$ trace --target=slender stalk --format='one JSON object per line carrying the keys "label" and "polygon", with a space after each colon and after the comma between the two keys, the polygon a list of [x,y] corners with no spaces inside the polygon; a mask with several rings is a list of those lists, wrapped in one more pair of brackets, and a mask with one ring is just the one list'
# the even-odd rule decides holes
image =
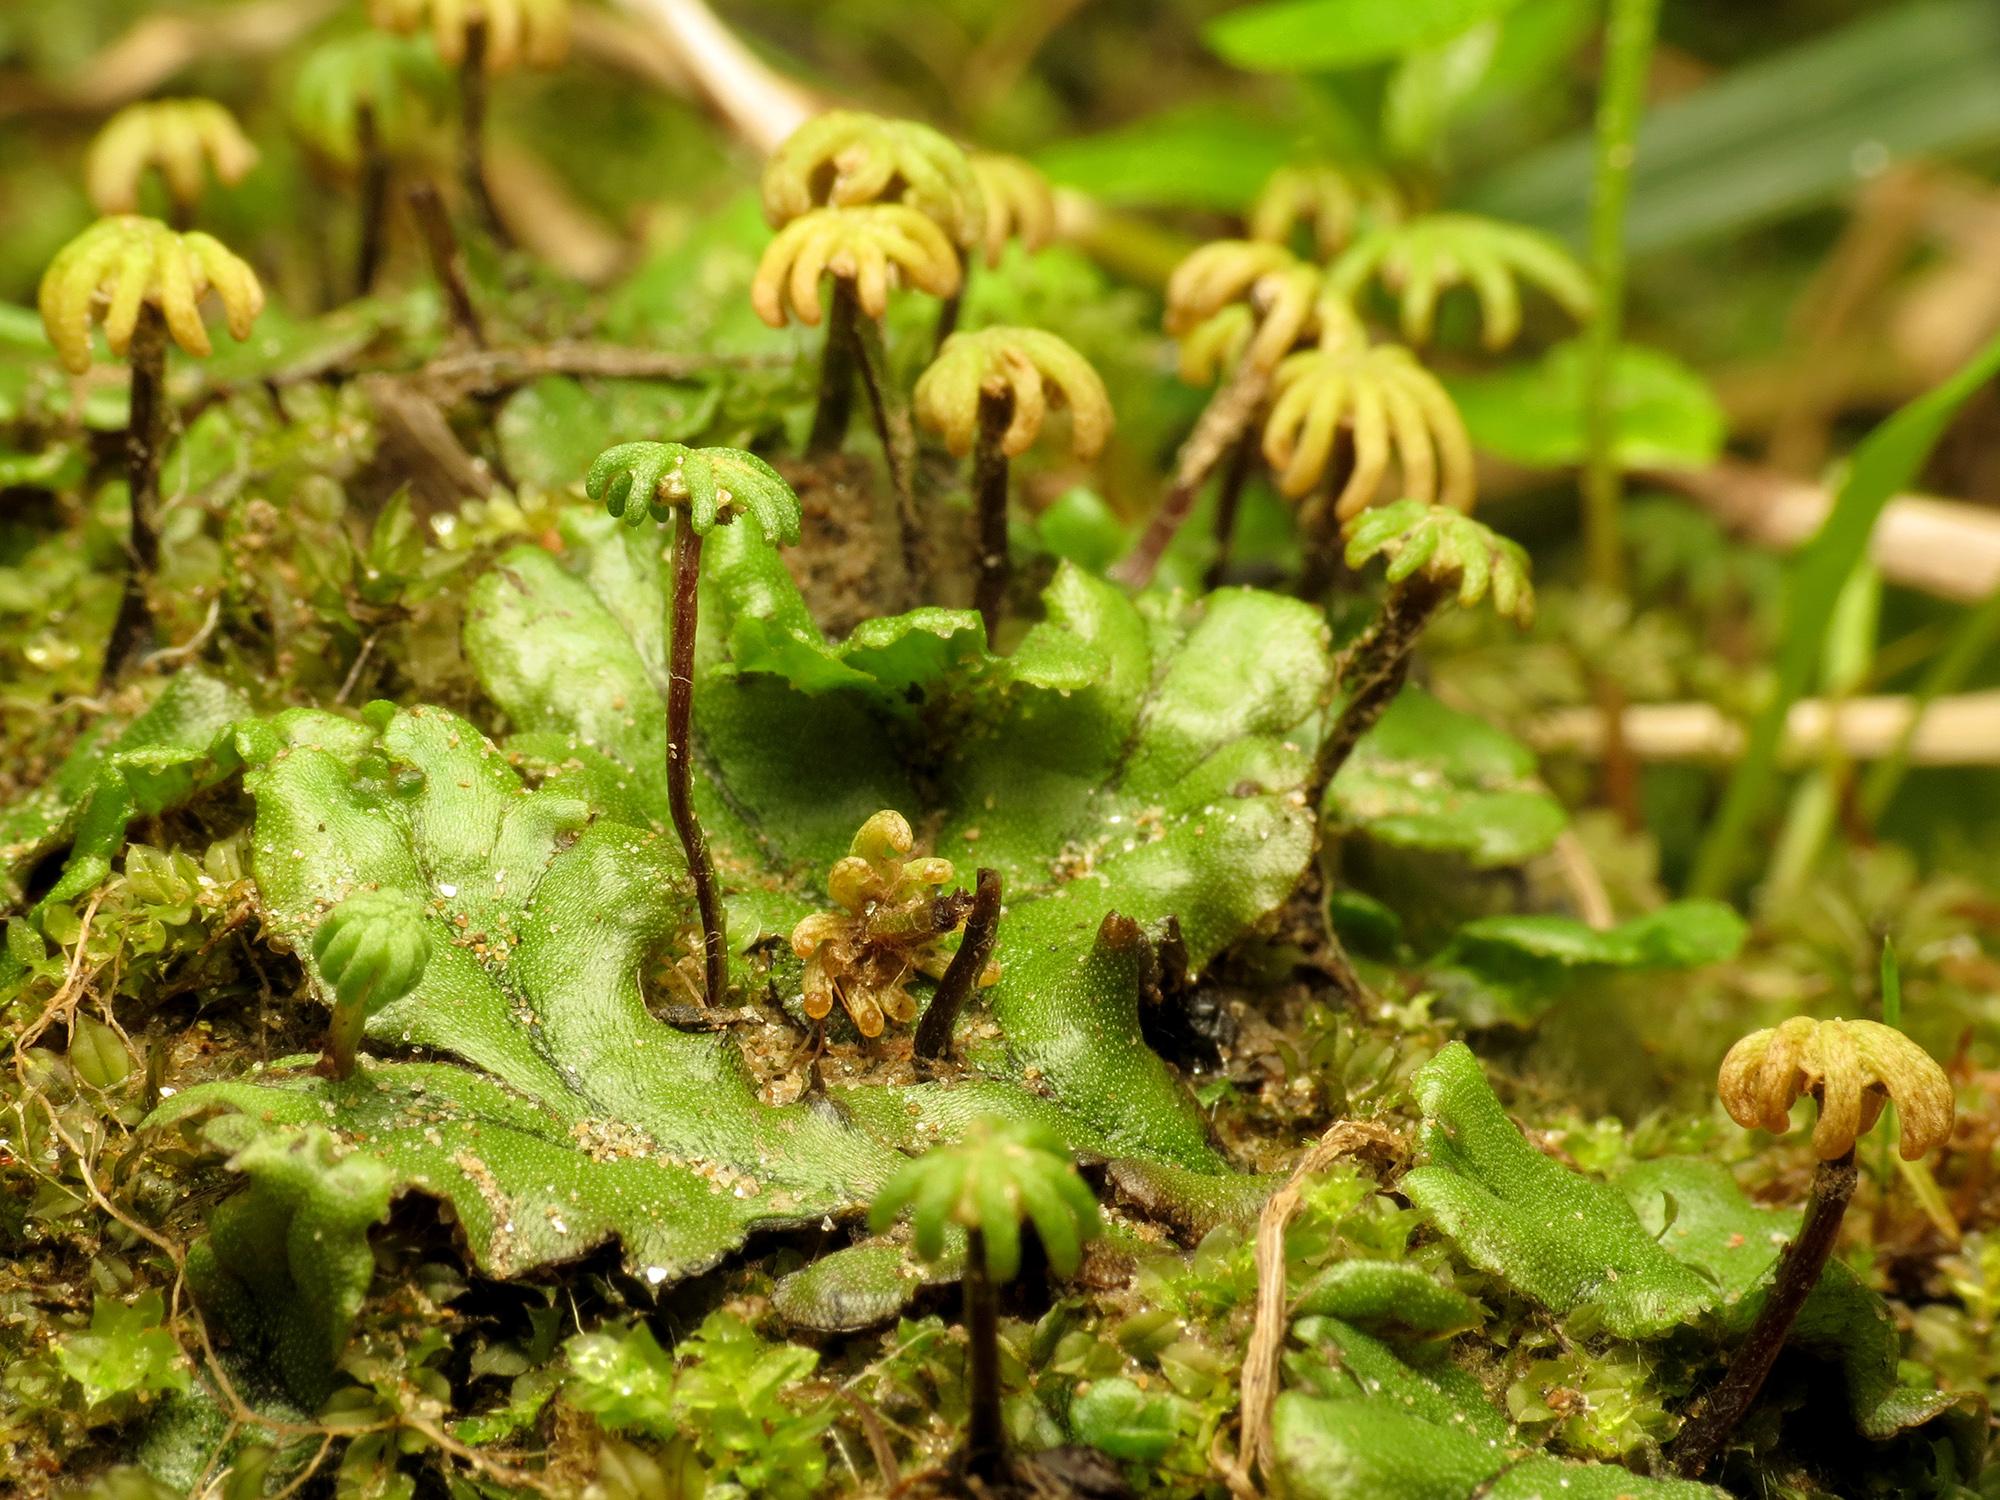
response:
{"label": "slender stalk", "polygon": [[[1625,227],[1638,130],[1661,0],[1611,0],[1601,77],[1590,233],[1590,258],[1599,303],[1586,335],[1585,420],[1586,453],[1582,482],[1583,516],[1588,576],[1595,589],[1614,598],[1626,592],[1626,571],[1622,531],[1623,473],[1617,458],[1614,374],[1622,333],[1625,296]],[[1600,672],[1592,673],[1591,690],[1606,723],[1606,751],[1602,765],[1602,793],[1626,829],[1643,827],[1639,769],[1626,744],[1622,721],[1625,704],[1624,686]]]}
{"label": "slender stalk", "polygon": [[1151,582],[1166,551],[1191,512],[1205,482],[1230,449],[1246,433],[1268,390],[1269,374],[1246,363],[1240,365],[1208,403],[1178,455],[1173,482],[1135,550],[1115,567],[1112,575],[1133,588],[1143,588]]}
{"label": "slender stalk", "polygon": [[410,186],[407,198],[423,237],[432,268],[444,292],[454,325],[475,347],[484,347],[485,341],[481,321],[469,291],[461,246],[436,187],[425,180]]}
{"label": "slender stalk", "polygon": [[1002,882],[998,871],[983,867],[977,870],[972,908],[966,919],[961,941],[916,1029],[913,1047],[915,1058],[934,1061],[945,1057],[951,1048],[956,1022],[985,969],[995,943],[1002,902]]}
{"label": "slender stalk", "polygon": [[344,1080],[353,1075],[359,1045],[365,1030],[367,1012],[364,1004],[342,1004],[337,1000],[333,1006],[327,1032],[323,1070],[335,1079]]}
{"label": "slender stalk", "polygon": [[1599,304],[1588,331],[1585,391],[1586,459],[1583,480],[1586,546],[1592,583],[1613,595],[1625,591],[1625,569],[1621,534],[1622,474],[1616,458],[1613,372],[1622,330],[1625,289],[1625,228],[1637,137],[1661,0],[1611,0],[1596,128],[1597,142],[1590,233],[1590,255]]}
{"label": "slender stalk", "polygon": [[1211,591],[1221,586],[1231,559],[1234,532],[1242,494],[1256,451],[1256,442],[1246,433],[1233,448],[1221,479],[1214,522],[1215,552],[1203,580],[1203,589]]}
{"label": "slender stalk", "polygon": [[982,392],[972,470],[972,488],[977,520],[978,536],[975,573],[975,604],[984,624],[989,648],[994,647],[1005,603],[1009,579],[1008,520],[1008,490],[1009,462],[1001,441],[1013,414],[1012,395]]}
{"label": "slender stalk", "polygon": [[809,458],[839,451],[850,426],[855,373],[855,324],[859,306],[850,280],[837,277],[833,279],[813,424],[805,448]]}
{"label": "slender stalk", "polygon": [[146,587],[157,571],[159,560],[159,469],[166,439],[165,364],[167,328],[160,310],[149,301],[140,310],[128,350],[131,375],[126,454],[129,506],[128,564],[119,605],[101,669],[100,687],[125,675],[154,643],[156,630]]}
{"label": "slender stalk", "polygon": [[1640,833],[1645,826],[1640,767],[1626,733],[1626,717],[1629,706],[1623,683],[1600,670],[1588,673],[1588,685],[1604,728],[1599,790],[1603,801],[1628,832]]}
{"label": "slender stalk", "polygon": [[934,347],[939,349],[957,328],[970,279],[973,273],[973,257],[968,253],[964,258],[959,290],[944,299],[941,304],[934,336]]}
{"label": "slender stalk", "polygon": [[882,445],[896,499],[905,568],[912,588],[918,587],[925,573],[921,551],[922,526],[915,508],[913,486],[916,457],[916,433],[908,404],[895,384],[893,372],[889,367],[882,327],[877,320],[858,313],[854,320],[854,347],[877,433]]}
{"label": "slender stalk", "polygon": [[1685,1478],[1698,1478],[1709,1466],[1758,1395],[1802,1307],[1818,1281],[1836,1241],[1841,1221],[1856,1186],[1857,1172],[1852,1150],[1839,1158],[1818,1164],[1800,1233],[1782,1255],[1763,1306],[1718,1385],[1694,1404],[1693,1410],[1666,1454],[1672,1470]]}
{"label": "slender stalk", "polygon": [[710,852],[692,803],[692,700],[702,538],[683,513],[676,521],[673,555],[673,599],[667,707],[668,733],[667,773],[670,814],[685,855],[703,927],[706,1003],[719,1008],[727,998],[727,948],[725,918]]}
{"label": "slender stalk", "polygon": [[967,1476],[989,1485],[999,1482],[1005,1465],[1004,1434],[1001,1417],[997,1291],[986,1270],[984,1235],[978,1227],[967,1230],[966,1267],[964,1277],[964,1314],[969,1340],[969,1417],[963,1464]]}
{"label": "slender stalk", "polygon": [[491,195],[485,168],[484,143],[487,91],[485,64],[488,40],[487,27],[483,20],[474,20],[466,27],[464,56],[459,67],[461,122],[459,149],[461,181],[476,215],[482,226],[502,244],[511,243]]}
{"label": "slender stalk", "polygon": [[1341,573],[1343,560],[1338,498],[1351,476],[1354,460],[1351,436],[1344,430],[1336,432],[1333,453],[1318,493],[1299,513],[1298,524],[1303,555],[1297,594],[1308,603],[1317,603],[1325,596]]}
{"label": "slender stalk", "polygon": [[358,108],[357,135],[361,174],[359,190],[359,225],[356,270],[356,294],[366,296],[372,289],[382,257],[389,186],[389,164],[381,142],[372,105],[364,104]]}
{"label": "slender stalk", "polygon": [[1328,786],[1361,737],[1374,726],[1406,681],[1410,659],[1427,623],[1450,592],[1419,573],[1391,588],[1380,614],[1342,654],[1336,666],[1336,684],[1344,695],[1343,706],[1317,752],[1313,777],[1308,789],[1309,806],[1317,806]]}

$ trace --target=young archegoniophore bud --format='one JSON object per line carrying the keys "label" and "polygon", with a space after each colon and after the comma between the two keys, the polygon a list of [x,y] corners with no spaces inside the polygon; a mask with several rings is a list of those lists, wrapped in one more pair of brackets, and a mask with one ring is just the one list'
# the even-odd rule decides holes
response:
{"label": "young archegoniophore bud", "polygon": [[918,421],[939,434],[956,457],[971,452],[978,432],[982,396],[1002,399],[1009,404],[1009,421],[1000,436],[999,448],[1009,458],[1018,456],[1037,440],[1050,406],[1066,406],[1072,413],[1071,451],[1081,460],[1096,456],[1108,439],[1114,420],[1106,388],[1090,363],[1066,341],[1042,329],[993,327],[953,334],[916,384],[914,399]]}
{"label": "young archegoniophore bud", "polygon": [[692,448],[678,443],[634,442],[609,448],[593,463],[586,480],[586,494],[634,527],[650,518],[662,522],[678,511],[686,514],[696,535],[749,515],[765,539],[774,545],[790,545],[799,541],[802,513],[795,493],[779,473],[761,459],[742,450],[724,447]]}
{"label": "young archegoniophore bud", "polygon": [[1281,167],[1268,179],[1252,208],[1248,223],[1250,238],[1287,246],[1301,223],[1307,227],[1319,255],[1331,255],[1348,245],[1358,231],[1401,221],[1407,209],[1402,193],[1387,175],[1373,168],[1343,166],[1325,162]]}
{"label": "young archegoniophore bud", "polygon": [[521,65],[542,69],[557,68],[569,54],[570,0],[369,0],[369,19],[380,28],[405,35],[428,29],[441,60],[455,67],[466,57],[470,33],[475,26],[485,26],[483,65],[488,74],[506,73]]}
{"label": "young archegoniophore bud", "polygon": [[886,313],[888,291],[903,283],[937,297],[951,297],[961,284],[961,263],[948,237],[928,215],[903,203],[813,209],[787,223],[765,249],[752,284],[752,304],[759,317],[772,327],[783,327],[790,314],[809,326],[817,326],[823,315],[819,284],[829,274],[851,285],[861,313],[878,320]]}
{"label": "young archegoniophore bud", "polygon": [[1589,317],[1596,297],[1588,275],[1553,237],[1528,228],[1475,215],[1435,214],[1376,228],[1360,237],[1327,271],[1328,289],[1351,301],[1371,279],[1377,279],[1398,297],[1404,337],[1416,345],[1430,340],[1437,302],[1444,291],[1461,284],[1471,287],[1481,306],[1483,343],[1490,349],[1502,348],[1516,338],[1521,325],[1520,280],[1540,288],[1579,321]]}
{"label": "young archegoniophore bud", "polygon": [[984,221],[983,237],[984,259],[989,268],[998,265],[1008,239],[1017,239],[1028,253],[1043,249],[1054,237],[1056,226],[1056,200],[1047,178],[1033,165],[1020,157],[999,153],[973,151],[967,157],[981,195]]}
{"label": "young archegoniophore bud", "polygon": [[782,144],[767,163],[762,180],[762,200],[768,222],[778,229],[818,208],[901,204],[916,210],[937,225],[955,246],[965,250],[981,242],[986,217],[979,184],[963,150],[937,130],[919,123],[849,110],[834,110],[809,119]]}
{"label": "young archegoniophore bud", "polygon": [[387,889],[357,892],[331,909],[314,930],[311,947],[314,964],[333,998],[333,1016],[329,1029],[329,1052],[337,1076],[348,1077],[368,1017],[408,995],[422,979],[433,951],[428,917],[421,902],[406,893]]}
{"label": "young archegoniophore bud", "polygon": [[1799,1098],[1810,1095],[1819,1105],[1811,1140],[1816,1156],[1827,1162],[1845,1156],[1874,1125],[1887,1101],[1897,1104],[1901,1156],[1914,1162],[1949,1138],[1956,1111],[1951,1084],[1943,1069],[1922,1047],[1894,1027],[1868,1020],[1820,1020],[1796,1016],[1776,1027],[1751,1033],[1731,1047],[1720,1068],[1717,1093],[1737,1124],[1780,1134],[1790,1129],[1789,1111]]}
{"label": "young archegoniophore bud", "polygon": [[237,340],[247,338],[265,297],[252,269],[213,237],[201,232],[177,232],[158,220],[126,214],[97,220],[58,252],[41,280],[38,301],[43,324],[65,368],[81,375],[91,364],[90,330],[93,318],[101,320],[112,353],[125,355],[143,307],[156,307],[175,341],[188,354],[206,357],[213,349],[198,308],[202,298],[212,290],[223,306],[230,331]]}
{"label": "young archegoniophore bud", "polygon": [[912,1234],[918,1254],[933,1261],[943,1254],[947,1224],[977,1232],[984,1240],[983,1270],[996,1282],[1008,1281],[1019,1271],[1019,1223],[1024,1216],[1033,1223],[1053,1270],[1066,1277],[1077,1271],[1084,1242],[1096,1234],[1101,1222],[1097,1201],[1071,1163],[1065,1143],[1046,1126],[985,1120],[976,1121],[957,1144],[939,1147],[902,1164],[887,1180],[871,1206],[870,1229],[883,1233],[906,1207],[911,1211]]}
{"label": "young archegoniophore bud", "polygon": [[1322,273],[1280,245],[1246,240],[1226,240],[1202,246],[1185,258],[1171,275],[1166,292],[1165,328],[1176,337],[1190,336],[1231,304],[1244,304],[1251,310],[1255,325],[1241,355],[1261,370],[1270,371],[1312,331],[1322,288]]}
{"label": "young archegoniophore bud", "polygon": [[[826,1018],[837,999],[863,1037],[878,1037],[890,1020],[901,1026],[915,1019],[917,1007],[904,982],[919,973],[938,978],[949,961],[942,944],[964,924],[972,902],[962,893],[940,894],[956,873],[950,861],[935,857],[908,858],[915,839],[906,818],[890,809],[872,815],[852,839],[849,854],[835,863],[828,874],[828,894],[839,910],[811,915],[798,922],[791,936],[792,949],[806,964],[802,990],[805,1013],[816,1022]],[[999,967],[989,962],[978,979],[981,988],[998,982]]]}
{"label": "young archegoniophore bud", "polygon": [[329,41],[309,54],[292,83],[289,114],[294,130],[324,159],[345,169],[360,166],[364,152],[364,115],[376,149],[395,153],[407,147],[431,119],[430,102],[443,87],[444,77],[433,49],[422,41],[371,30]]}
{"label": "young archegoniophore bud", "polygon": [[1366,513],[1349,528],[1345,559],[1350,568],[1359,568],[1378,555],[1387,559],[1386,575],[1392,586],[1420,576],[1455,598],[1461,607],[1471,607],[1489,595],[1494,612],[1524,627],[1533,621],[1534,600],[1528,555],[1517,543],[1455,509],[1406,498]]}
{"label": "young archegoniophore bud", "polygon": [[1405,499],[1365,513],[1348,525],[1345,561],[1356,570],[1377,556],[1386,558],[1389,587],[1377,617],[1339,654],[1335,675],[1346,698],[1317,749],[1307,804],[1316,806],[1329,782],[1404,685],[1411,657],[1431,617],[1453,598],[1464,608],[1490,596],[1495,612],[1523,627],[1532,620],[1534,604],[1527,554],[1521,547],[1456,509]]}
{"label": "young archegoniophore bud", "polygon": [[211,100],[196,98],[142,101],[128,105],[111,117],[92,142],[85,164],[86,193],[96,211],[101,215],[137,214],[141,185],[147,170],[158,170],[170,199],[181,212],[190,212],[201,199],[208,170],[223,184],[234,186],[256,165],[258,152],[227,107]]}
{"label": "young archegoniophore bud", "polygon": [[1402,346],[1371,343],[1357,323],[1342,320],[1331,303],[1321,305],[1322,339],[1317,347],[1290,355],[1276,368],[1261,447],[1282,495],[1296,499],[1312,493],[1328,474],[1343,426],[1352,436],[1352,467],[1335,501],[1335,514],[1344,522],[1363,511],[1378,495],[1393,459],[1400,472],[1399,494],[1464,510],[1473,504],[1476,472],[1471,439],[1459,412],[1441,383]]}

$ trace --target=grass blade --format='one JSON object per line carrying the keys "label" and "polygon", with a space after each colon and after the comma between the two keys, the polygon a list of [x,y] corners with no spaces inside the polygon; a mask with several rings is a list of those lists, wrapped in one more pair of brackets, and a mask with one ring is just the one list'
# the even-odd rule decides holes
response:
{"label": "grass blade", "polygon": [[1911,715],[1890,754],[1875,762],[1861,788],[1861,809],[1870,823],[1879,821],[1887,811],[1908,770],[1912,743],[1927,708],[1936,698],[1958,692],[2000,636],[2000,590],[1996,590],[1961,620],[1943,651],[1939,652],[1911,695]]}
{"label": "grass blade", "polygon": [[2000,340],[1997,336],[1955,374],[1881,423],[1854,453],[1825,523],[1794,562],[1789,576],[1775,690],[1751,728],[1748,744],[1697,858],[1690,885],[1691,895],[1724,895],[1738,875],[1746,839],[1769,798],[1787,712],[1813,682],[1836,603],[1849,578],[1864,559],[1870,535],[1888,499],[1911,483],[1940,435],[1962,404],[2000,370]]}
{"label": "grass blade", "polygon": [[1596,128],[1597,148],[1591,211],[1590,260],[1599,304],[1588,331],[1585,424],[1587,452],[1583,478],[1584,530],[1592,584],[1609,594],[1622,593],[1625,581],[1620,513],[1623,485],[1615,449],[1616,421],[1612,373],[1621,338],[1625,293],[1626,252],[1625,234],[1639,126],[1657,26],[1660,0],[1611,0]]}

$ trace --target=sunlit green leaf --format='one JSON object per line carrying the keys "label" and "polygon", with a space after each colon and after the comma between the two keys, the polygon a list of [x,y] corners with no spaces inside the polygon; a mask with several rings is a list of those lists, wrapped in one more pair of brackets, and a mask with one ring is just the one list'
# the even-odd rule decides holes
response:
{"label": "sunlit green leaf", "polygon": [[1699,899],[1673,903],[1601,930],[1573,918],[1555,914],[1505,914],[1476,919],[1463,925],[1432,967],[1471,982],[1473,994],[1453,998],[1474,1022],[1528,1024],[1563,996],[1572,983],[1591,974],[1695,968],[1732,959],[1744,944],[1748,927],[1734,909],[1720,902]]}
{"label": "sunlit green leaf", "polygon": [[658,380],[607,380],[586,384],[564,376],[546,376],[512,395],[496,416],[495,432],[508,473],[516,484],[541,489],[561,489],[580,484],[595,458],[614,444],[638,437],[651,441],[690,442],[706,427],[719,405],[719,389],[710,382],[677,382]]}
{"label": "sunlit green leaf", "polygon": [[1106,203],[1124,206],[1184,207],[1228,211],[1246,208],[1272,172],[1285,163],[1295,151],[1295,131],[1280,124],[1261,120],[1233,101],[1178,106],[1134,123],[1097,134],[1073,138],[1043,149],[1035,161],[1053,182],[1092,194]]}
{"label": "sunlit green leaf", "polygon": [[1518,864],[1545,852],[1568,822],[1561,804],[1538,780],[1534,755],[1527,748],[1477,717],[1454,710],[1411,688],[1397,697],[1330,782],[1325,808],[1331,827],[1394,846],[1459,854],[1481,868]]}
{"label": "sunlit green leaf", "polygon": [[[1542,468],[1581,464],[1586,450],[1583,394],[1587,375],[1586,349],[1580,340],[1554,346],[1536,362],[1504,366],[1491,372],[1447,376],[1445,382],[1478,447],[1513,462]],[[1614,451],[1622,467],[1706,465],[1719,454],[1726,431],[1725,414],[1702,378],[1664,352],[1627,344],[1620,349],[1613,370]]]}
{"label": "sunlit green leaf", "polygon": [[1275,72],[1308,72],[1344,68],[1396,58],[1418,49],[1433,47],[1510,10],[1517,0],[1404,0],[1386,5],[1374,0],[1264,0],[1225,12],[1206,27],[1203,37],[1220,56],[1239,67]]}

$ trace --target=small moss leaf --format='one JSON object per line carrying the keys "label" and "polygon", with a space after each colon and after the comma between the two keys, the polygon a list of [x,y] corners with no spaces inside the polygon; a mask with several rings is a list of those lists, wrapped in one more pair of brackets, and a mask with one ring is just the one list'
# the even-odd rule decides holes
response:
{"label": "small moss leaf", "polygon": [[1130,1379],[1116,1376],[1095,1381],[1073,1399],[1069,1411],[1070,1431],[1077,1441],[1126,1462],[1151,1463],[1163,1457],[1174,1446],[1184,1403],[1169,1391],[1144,1391]]}
{"label": "small moss leaf", "polygon": [[78,1079],[90,1087],[102,1091],[114,1088],[129,1076],[136,1063],[130,1049],[116,1031],[109,1026],[86,1015],[77,1014],[71,1024],[71,1036],[68,1054],[71,1067]]}
{"label": "small moss leaf", "polygon": [[187,1360],[171,1331],[164,1327],[164,1305],[158,1291],[147,1291],[130,1304],[100,1295],[95,1298],[89,1329],[61,1337],[55,1344],[55,1357],[62,1372],[81,1387],[83,1415],[99,1417],[122,1414],[112,1408],[117,1404],[146,1400],[162,1393],[185,1393],[192,1384]]}

